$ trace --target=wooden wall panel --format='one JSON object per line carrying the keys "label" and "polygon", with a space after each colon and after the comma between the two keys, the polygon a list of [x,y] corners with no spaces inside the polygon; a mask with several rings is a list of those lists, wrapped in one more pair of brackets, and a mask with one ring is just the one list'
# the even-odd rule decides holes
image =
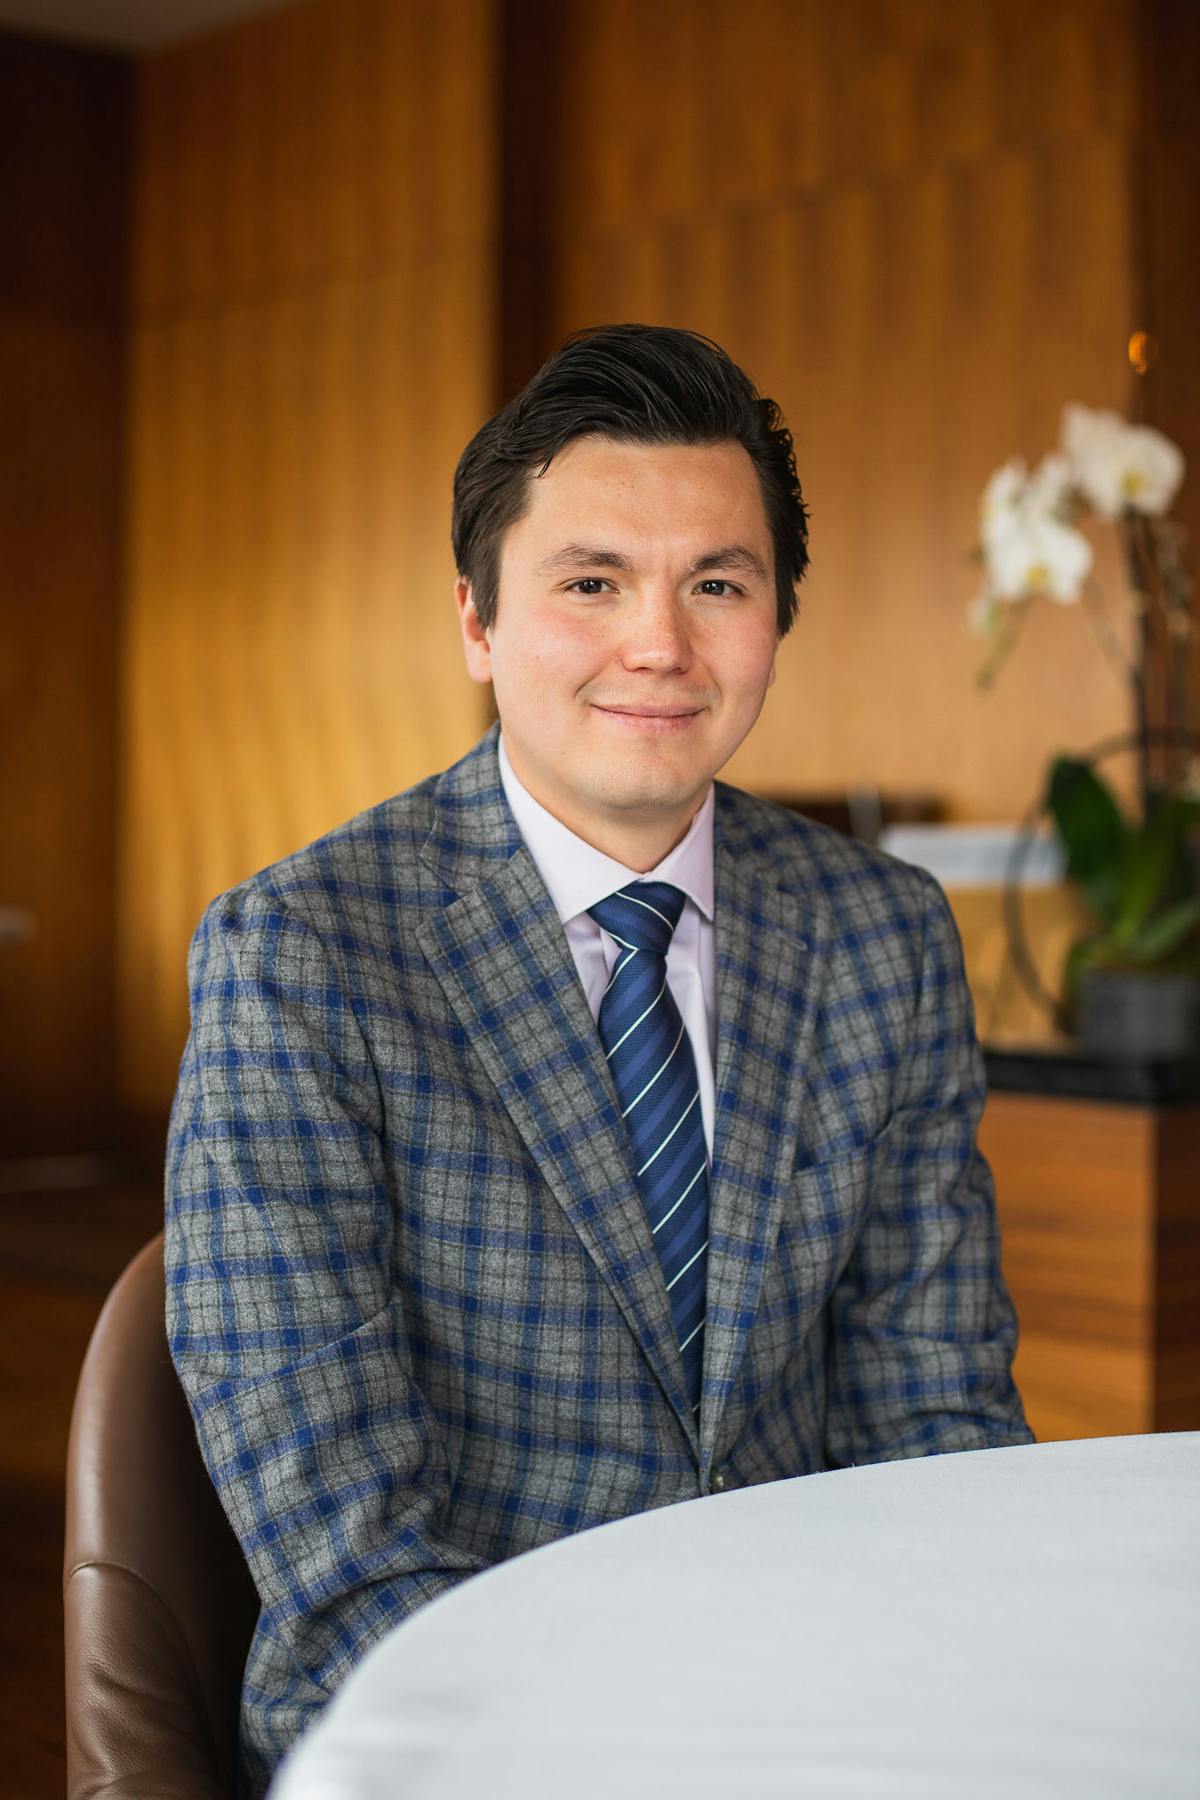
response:
{"label": "wooden wall panel", "polygon": [[472,247],[495,237],[495,55],[491,0],[313,0],[142,61],[134,299],[141,316],[175,308],[226,307],[234,296],[378,270],[399,261],[425,262],[434,250]]}
{"label": "wooden wall panel", "polygon": [[121,908],[122,1085],[133,1104],[154,1108],[170,1093],[186,1026],[185,947],[201,910],[213,894],[363,808],[456,759],[483,728],[481,697],[463,673],[453,607],[449,525],[451,474],[460,449],[493,405],[495,376],[494,38],[490,0],[400,6],[389,0],[323,0],[260,20],[142,64],[135,248]]}
{"label": "wooden wall panel", "polygon": [[[1141,42],[1150,13],[1160,75],[1182,15],[1176,0],[969,0],[852,0],[833,10],[813,0],[596,0],[576,8],[548,0],[318,0],[147,60],[141,74],[134,307],[121,963],[125,1089],[146,1102],[169,1091],[182,1027],[182,945],[209,894],[350,812],[454,756],[485,716],[461,672],[446,596],[449,470],[467,434],[570,327],[625,315],[689,323],[714,333],[784,403],[813,515],[814,569],[763,720],[729,774],[766,792],[867,782],[940,791],[954,815],[1010,819],[1028,803],[1050,750],[1087,743],[1123,723],[1124,699],[1077,610],[1043,609],[993,696],[974,690],[979,651],[963,625],[979,489],[990,468],[1014,450],[1034,456],[1053,441],[1063,400],[1129,404],[1124,342],[1144,292],[1134,175]],[[1182,194],[1177,181],[1155,215],[1162,292]],[[1182,124],[1177,105],[1159,128],[1159,197]]]}
{"label": "wooden wall panel", "polygon": [[[1190,471],[1175,510],[1189,537],[1192,577],[1200,582],[1200,357],[1197,353],[1197,295],[1200,291],[1200,111],[1196,104],[1196,80],[1200,62],[1200,9],[1193,0],[1141,0],[1143,88],[1141,98],[1142,133],[1138,163],[1138,264],[1141,286],[1140,317],[1157,343],[1157,358],[1143,384],[1145,417],[1181,445]],[[1194,691],[1200,696],[1200,635],[1196,638],[1193,666]]]}
{"label": "wooden wall panel", "polygon": [[1162,1116],[1157,1139],[1156,1177],[1159,1196],[1155,1275],[1157,1300],[1155,1312],[1155,1428],[1166,1430],[1200,1430],[1200,1108],[1174,1109]]}
{"label": "wooden wall panel", "polygon": [[1155,1108],[997,1093],[988,1102],[979,1140],[995,1174],[1005,1271],[1022,1331],[1015,1370],[1031,1425],[1039,1438],[1063,1438],[1200,1427],[1200,1117],[1196,1106]]}
{"label": "wooden wall panel", "polygon": [[113,1130],[116,718],[125,217],[131,87],[120,58],[0,35],[0,466],[0,1019],[0,1157],[95,1148]]}
{"label": "wooden wall panel", "polygon": [[1137,61],[1134,5],[1123,0],[853,0],[832,9],[814,0],[597,1],[549,24],[544,4],[513,5],[509,24],[548,57],[545,112],[509,152],[541,197],[540,257],[525,203],[524,286],[541,288],[547,343],[578,326],[626,317],[693,326],[718,338],[783,405],[797,437],[799,469],[812,510],[813,571],[763,719],[728,773],[762,792],[865,783],[940,791],[954,816],[1011,819],[1033,798],[1047,754],[1121,728],[1126,700],[1077,609],[1042,609],[994,695],[980,696],[972,680],[981,656],[963,621],[977,578],[967,563],[984,479],[1009,454],[1034,458],[1055,441],[1062,403],[1129,404],[1125,342],[1133,320],[1130,163],[1136,120]]}
{"label": "wooden wall panel", "polygon": [[1144,1109],[1000,1094],[990,1099],[980,1138],[996,1179],[1005,1273],[1018,1311],[1021,1332],[1016,1371],[1032,1428],[1040,1438],[1064,1438],[1151,1429],[1154,1250],[1154,1114]]}

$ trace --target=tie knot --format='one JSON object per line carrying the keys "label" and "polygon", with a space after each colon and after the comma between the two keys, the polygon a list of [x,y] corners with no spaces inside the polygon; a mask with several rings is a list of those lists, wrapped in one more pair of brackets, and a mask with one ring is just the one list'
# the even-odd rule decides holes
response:
{"label": "tie knot", "polygon": [[685,899],[683,891],[666,882],[639,882],[617,891],[589,908],[589,915],[610,935],[630,948],[665,956],[682,912]]}

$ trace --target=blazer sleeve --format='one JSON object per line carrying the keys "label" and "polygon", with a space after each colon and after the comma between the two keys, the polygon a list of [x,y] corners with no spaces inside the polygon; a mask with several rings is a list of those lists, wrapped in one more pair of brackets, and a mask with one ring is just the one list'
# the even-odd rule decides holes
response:
{"label": "blazer sleeve", "polygon": [[375,1071],[358,1018],[321,939],[278,900],[239,889],[212,904],[197,930],[188,961],[193,1023],[181,1066],[169,1136],[166,1222],[168,1335],[208,1469],[246,1555],[262,1604],[259,1632],[274,1641],[268,1661],[284,1690],[261,1698],[274,1710],[282,1748],[370,1645],[405,1616],[485,1564],[446,1540],[438,1526],[450,1490],[447,1460],[437,1423],[413,1380],[402,1310],[390,1274],[393,1205],[383,1151],[383,1111]]}
{"label": "blazer sleeve", "polygon": [[1010,1370],[1017,1340],[1016,1316],[1002,1276],[992,1174],[975,1141],[987,1088],[957,928],[941,887],[921,873],[920,959],[910,1028],[899,1050],[894,1107],[876,1143],[872,1193],[855,1247],[830,1299],[826,1457],[835,1466],[1033,1441]]}

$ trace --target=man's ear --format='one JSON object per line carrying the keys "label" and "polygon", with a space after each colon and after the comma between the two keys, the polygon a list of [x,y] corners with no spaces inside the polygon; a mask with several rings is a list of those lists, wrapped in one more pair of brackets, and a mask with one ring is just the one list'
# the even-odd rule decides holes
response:
{"label": "man's ear", "polygon": [[471,584],[460,576],[455,585],[455,597],[458,610],[467,670],[471,679],[482,684],[491,683],[491,654],[489,638],[477,615]]}

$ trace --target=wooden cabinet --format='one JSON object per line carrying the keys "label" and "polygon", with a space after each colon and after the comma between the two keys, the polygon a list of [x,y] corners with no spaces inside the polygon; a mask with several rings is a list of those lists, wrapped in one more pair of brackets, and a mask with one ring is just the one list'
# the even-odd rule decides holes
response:
{"label": "wooden cabinet", "polygon": [[1056,1439],[1200,1427],[1200,1104],[1157,1106],[993,1092],[979,1138],[995,1174],[1005,1270],[1022,1325],[1016,1372],[1031,1426],[1039,1438]]}

